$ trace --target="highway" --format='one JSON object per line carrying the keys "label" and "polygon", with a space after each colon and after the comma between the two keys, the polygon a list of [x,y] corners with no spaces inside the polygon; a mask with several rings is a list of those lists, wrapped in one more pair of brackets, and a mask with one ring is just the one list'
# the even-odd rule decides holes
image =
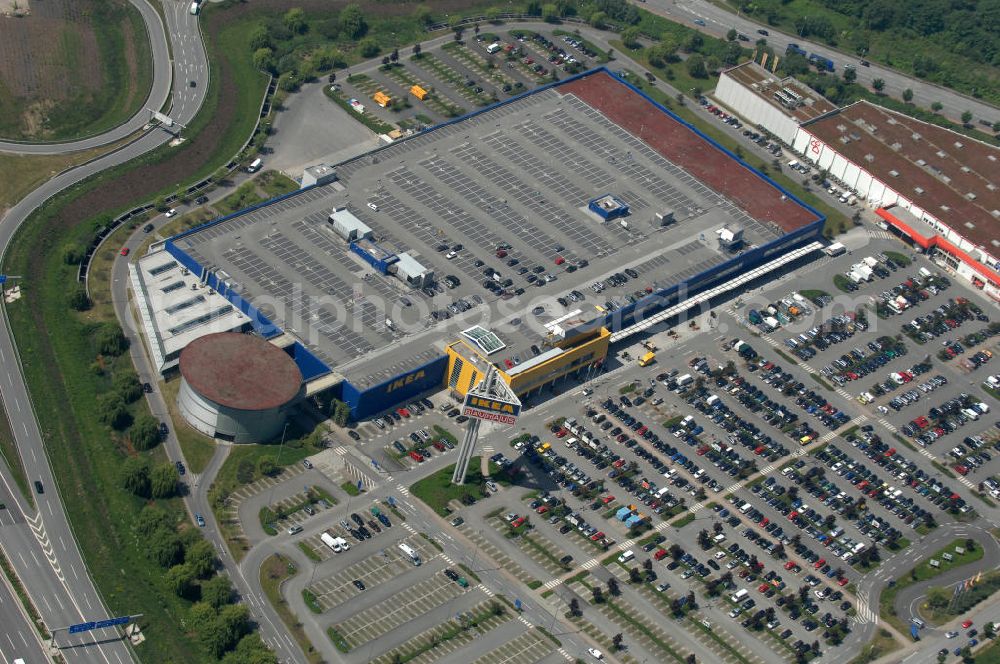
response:
{"label": "highway", "polygon": [[[0,334],[0,392],[30,481],[40,480],[45,492],[36,496],[37,513],[13,492],[0,519],[0,543],[48,626],[63,626],[108,615],[83,563],[57,491],[22,374],[5,309]],[[162,73],[167,62],[166,37],[168,33],[174,58],[167,77],[177,82],[171,93],[169,114],[180,124],[189,123],[201,106],[208,83],[208,66],[196,17],[189,14],[185,0],[165,0],[165,26],[154,10],[156,29],[149,28],[155,65],[149,104],[154,104],[171,84]],[[128,161],[165,143],[172,135],[154,128],[115,152],[61,174],[29,194],[9,211],[0,224],[0,253],[5,253],[17,228],[39,206],[55,194],[93,174]],[[305,661],[271,608],[254,589],[227,555],[207,501],[207,483],[190,476],[193,486],[188,502],[189,509],[204,514],[207,524],[205,535],[214,542],[235,586],[246,598],[261,626],[261,634],[284,661]],[[886,91],[897,95],[906,86],[912,87],[918,104],[940,99],[948,116],[969,109],[979,118],[998,120],[1000,115],[995,108],[919,81],[914,81],[874,65],[870,68],[857,68],[862,81],[878,76],[886,80]],[[706,32],[722,36],[733,25],[753,37],[758,26],[704,2],[651,0],[643,6],[688,24],[697,16],[707,23]],[[108,631],[73,640],[61,634],[59,642],[79,646],[61,650],[68,662],[134,662],[131,650]],[[9,607],[9,590],[0,587],[0,657],[10,657],[11,649],[24,648],[26,652],[12,653],[33,662],[43,651],[24,631],[31,627]],[[78,150],[119,140],[141,129],[149,115],[143,110],[122,126],[100,136],[62,144],[31,146],[0,142],[0,150],[37,154],[50,154]],[[153,376],[133,330],[129,329],[135,361],[144,380]],[[789,41],[805,42],[770,31],[769,41],[781,51]],[[161,396],[155,392],[150,401],[154,415],[167,412]],[[183,458],[173,434],[165,447],[173,460]],[[124,288],[124,265],[115,265],[115,293]],[[227,448],[221,447],[205,475],[210,477],[222,462]],[[828,55],[840,66],[850,60],[828,49],[806,47]],[[121,321],[132,321],[120,296],[115,301]],[[871,602],[877,606],[877,594],[883,584],[873,578]],[[149,6],[142,0],[136,3],[150,26]],[[13,486],[6,468],[0,475],[5,485]],[[910,547],[927,554],[923,540]]]}
{"label": "highway", "polygon": [[[159,111],[170,98],[172,80],[171,59],[164,25],[160,15],[148,0],[130,0],[142,17],[150,43],[153,71],[151,88],[142,108],[134,115],[122,124],[102,134],[72,141],[45,143],[31,143],[0,140],[0,152],[4,152],[29,155],[47,155],[68,153],[98,147],[119,141],[143,129],[151,115],[146,109]],[[165,3],[165,12],[169,14],[174,1]]]}
{"label": "highway", "polygon": [[[37,511],[30,509],[15,490],[6,505],[16,523],[0,522],[0,544],[48,627],[60,627],[109,616],[86,569],[64,511],[21,370],[5,307],[0,331],[0,393],[29,481],[40,481],[45,492],[35,496]],[[170,115],[178,122],[187,124],[201,106],[208,83],[208,67],[197,18],[187,13],[188,3],[172,0],[164,4],[165,27],[156,13],[155,30],[150,29],[153,44],[167,32],[173,45],[172,79],[179,81],[196,80],[196,87],[178,85],[172,94]],[[5,254],[18,227],[36,209],[53,195],[93,174],[125,162],[154,149],[173,138],[162,130],[151,130],[112,153],[58,175],[34,191],[9,210],[0,224],[0,254]],[[135,661],[129,646],[116,639],[116,632],[110,629],[74,637],[60,635],[60,644],[77,646],[60,651],[68,662],[103,662],[111,664]],[[0,643],[18,643],[21,625],[0,621]],[[148,115],[141,110],[133,120],[141,127]],[[154,47],[154,56],[161,60],[168,51]],[[14,486],[5,467],[2,477],[7,486]],[[75,143],[59,146],[64,151],[82,148]],[[100,145],[100,137],[90,139]],[[136,131],[134,126],[123,135]],[[15,306],[31,306],[23,302]]]}
{"label": "highway", "polygon": [[[215,455],[201,475],[188,472],[181,478],[188,491],[184,502],[192,516],[196,513],[202,514],[207,522],[202,534],[216,547],[219,558],[241,598],[246,601],[259,625],[260,636],[275,650],[282,662],[305,662],[304,655],[292,639],[277,613],[262,593],[256,572],[244,577],[241,566],[237,565],[230,556],[208,500],[208,489],[231,448],[218,442]],[[130,310],[127,288],[128,280],[128,261],[121,259],[116,262],[112,270],[112,299],[116,314],[130,342],[130,353],[141,382],[157,385],[160,377],[153,367],[145,351],[144,341],[135,326],[135,317]],[[170,422],[168,407],[162,394],[155,390],[146,396],[152,415],[162,421]],[[164,447],[171,461],[186,461],[172,427],[164,443]],[[131,235],[124,245],[136,251],[146,238],[145,233],[140,230]],[[210,194],[210,200],[226,196],[230,192],[223,187]],[[161,214],[152,223],[157,230],[170,220]],[[237,177],[237,181],[244,179],[246,175]]]}
{"label": "highway", "polygon": [[[868,67],[859,65],[861,58],[852,54],[846,54],[826,46],[810,42],[802,38],[781,33],[777,29],[725,10],[706,0],[632,0],[635,5],[715,37],[724,38],[729,30],[734,28],[750,38],[749,47],[761,37],[757,30],[767,30],[767,43],[781,56],[789,43],[797,43],[811,53],[816,52],[835,62],[837,75],[841,75],[845,64],[855,64],[859,82],[869,87],[874,79],[881,78],[885,82],[884,93],[897,99],[901,99],[902,91],[909,87],[914,92],[913,103],[929,110],[932,103],[938,100],[943,106],[941,114],[956,122],[967,109],[973,113],[975,125],[982,119],[991,123],[1000,121],[1000,110],[989,104],[957,92],[907,75],[874,62]],[[694,24],[695,19],[702,21],[705,25]]]}

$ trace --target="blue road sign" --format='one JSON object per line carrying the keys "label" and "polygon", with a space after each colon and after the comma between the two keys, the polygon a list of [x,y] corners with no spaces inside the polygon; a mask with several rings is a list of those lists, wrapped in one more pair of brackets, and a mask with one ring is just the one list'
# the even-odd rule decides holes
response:
{"label": "blue road sign", "polygon": [[360,491],[362,488],[363,484],[362,480],[359,479],[357,482],[357,489]]}
{"label": "blue road sign", "polygon": [[520,611],[522,607],[522,603],[520,599],[515,599],[514,605],[516,610]]}
{"label": "blue road sign", "polygon": [[126,624],[130,622],[131,616],[125,616],[123,617],[113,618],[100,621],[92,621],[71,626],[67,629],[70,634],[82,633],[88,631]]}
{"label": "blue road sign", "polygon": [[98,629],[126,624],[130,622],[130,617],[126,616],[100,621],[95,622],[95,629]]}

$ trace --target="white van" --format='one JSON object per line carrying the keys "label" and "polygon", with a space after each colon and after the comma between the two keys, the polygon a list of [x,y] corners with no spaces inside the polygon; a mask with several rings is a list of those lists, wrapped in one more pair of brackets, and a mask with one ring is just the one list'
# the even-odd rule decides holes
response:
{"label": "white van", "polygon": [[262,165],[262,161],[260,158],[256,158],[247,168],[247,173],[254,173],[260,170]]}
{"label": "white van", "polygon": [[619,563],[626,563],[634,559],[635,555],[632,550],[626,550],[617,559]]}
{"label": "white van", "polygon": [[199,2],[196,0],[191,3],[189,10],[190,15],[198,15],[200,8]]}

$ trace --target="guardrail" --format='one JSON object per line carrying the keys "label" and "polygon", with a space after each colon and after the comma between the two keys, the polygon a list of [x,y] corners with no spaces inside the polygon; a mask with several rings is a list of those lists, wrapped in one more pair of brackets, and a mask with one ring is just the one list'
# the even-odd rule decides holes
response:
{"label": "guardrail", "polygon": [[[464,27],[476,24],[493,24],[497,22],[510,20],[521,21],[550,23],[555,26],[564,23],[583,25],[591,27],[588,21],[575,17],[562,17],[553,22],[544,21],[543,16],[520,13],[500,13],[495,16],[488,17],[484,15],[466,17],[454,23],[437,23],[427,26],[426,31],[433,32],[444,30],[453,30],[457,27]],[[612,32],[619,32],[622,27],[611,24],[607,24],[600,29]]]}
{"label": "guardrail", "polygon": [[[86,289],[89,297],[89,284],[87,280],[91,260],[106,239],[127,222],[156,208],[153,202],[147,202],[125,212],[112,220],[108,225],[98,230],[87,249],[78,267],[78,282],[86,283]],[[240,162],[239,155],[243,153],[260,131],[262,122],[270,115],[273,96],[277,89],[277,79],[269,75],[269,82],[261,103],[258,119],[252,132],[238,151],[225,165],[227,176],[235,171]],[[214,184],[212,178],[206,178],[186,188],[184,196],[196,196]],[[180,199],[182,195],[172,194],[163,199],[165,203],[169,204]]]}

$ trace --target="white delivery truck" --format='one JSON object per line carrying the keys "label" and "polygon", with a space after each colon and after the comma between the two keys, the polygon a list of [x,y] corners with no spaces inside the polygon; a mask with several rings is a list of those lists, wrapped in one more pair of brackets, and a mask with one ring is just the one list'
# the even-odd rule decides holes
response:
{"label": "white delivery truck", "polygon": [[846,246],[839,242],[835,242],[824,249],[825,253],[830,256],[838,256],[846,252]]}
{"label": "white delivery truck", "polygon": [[400,543],[398,547],[407,557],[412,562],[414,566],[420,566],[422,562],[418,553],[411,547],[405,543]]}
{"label": "white delivery truck", "polygon": [[321,541],[334,551],[335,553],[339,553],[343,550],[338,540],[341,538],[336,538],[326,532],[321,534]]}

